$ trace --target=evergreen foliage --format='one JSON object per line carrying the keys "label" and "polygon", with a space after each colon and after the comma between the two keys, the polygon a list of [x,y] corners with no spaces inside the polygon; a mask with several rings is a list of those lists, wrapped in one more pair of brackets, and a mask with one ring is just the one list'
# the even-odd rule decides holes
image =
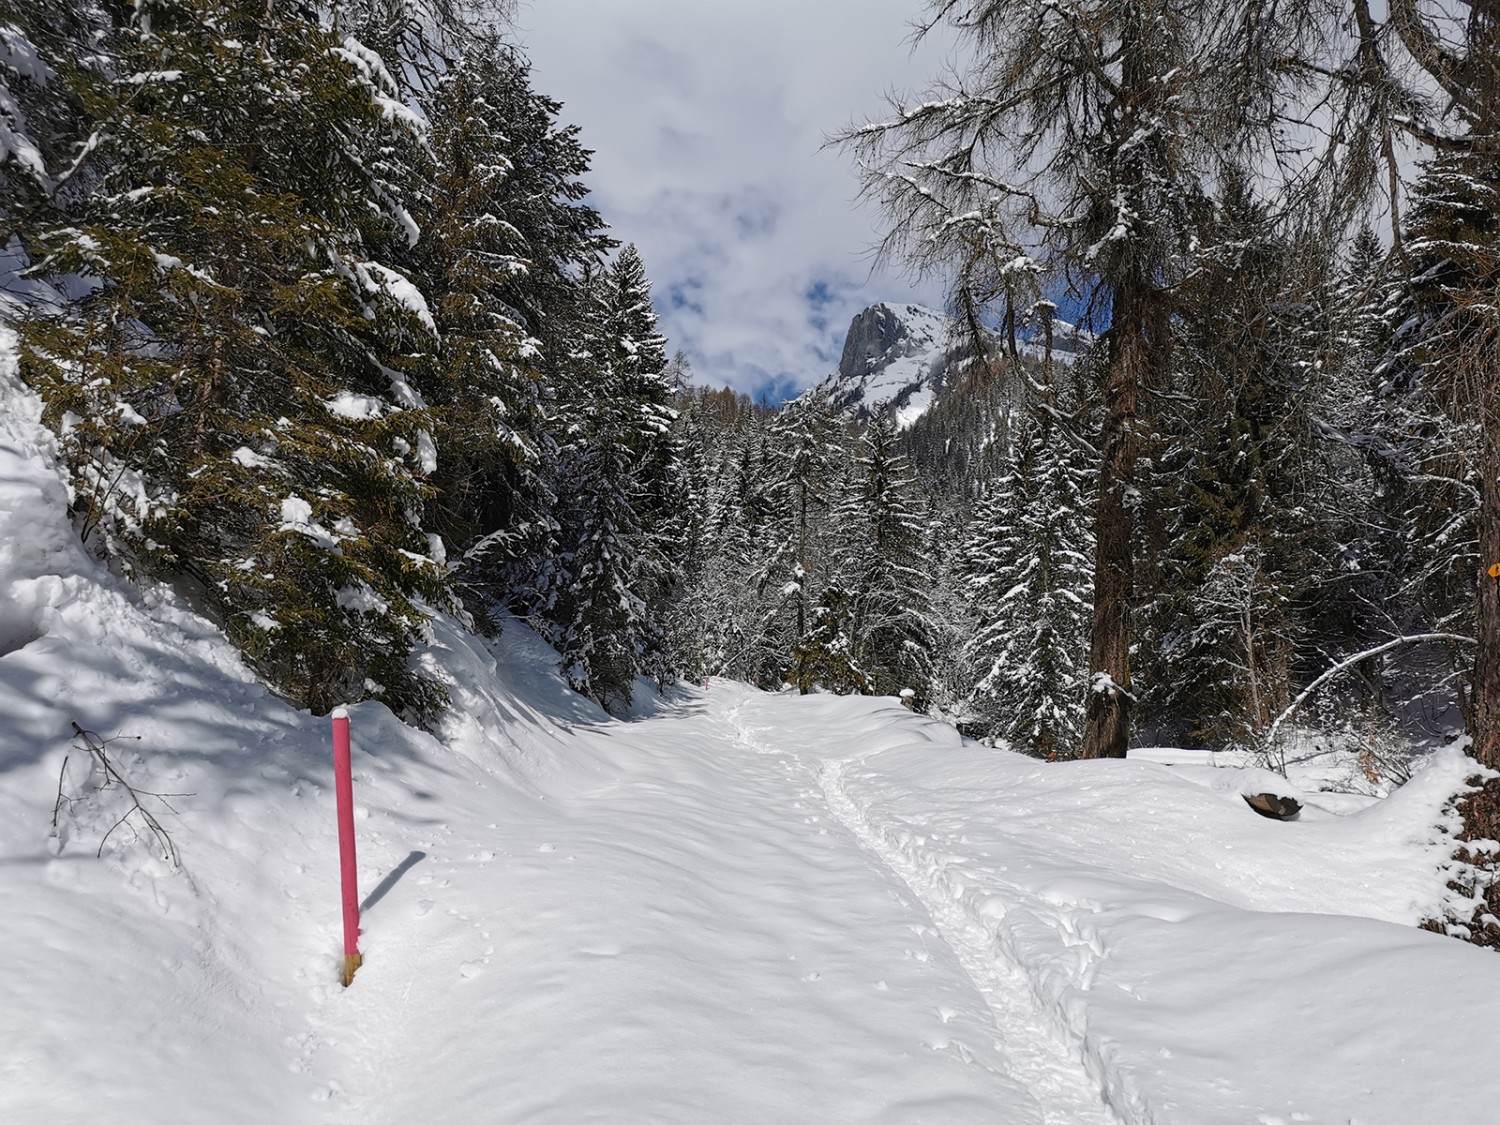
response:
{"label": "evergreen foliage", "polygon": [[524,58],[490,32],[469,29],[448,0],[352,6],[331,22],[309,8],[225,0],[145,0],[128,11],[82,4],[11,13],[0,58],[0,212],[30,285],[22,374],[41,393],[74,475],[79,525],[91,544],[128,574],[171,581],[209,611],[275,687],[318,712],[357,698],[377,698],[419,721],[435,718],[445,695],[417,658],[433,612],[467,610],[476,628],[494,628],[504,608],[528,616],[555,638],[572,682],[610,707],[624,707],[636,674],[672,678],[660,638],[689,524],[662,339],[656,329],[644,267],[632,248],[606,266],[612,243],[582,181],[590,158],[552,100],[532,90]]}
{"label": "evergreen foliage", "polygon": [[[894,694],[984,739],[1048,758],[1122,754],[1130,732],[1263,750],[1298,692],[1344,661],[1350,673],[1324,692],[1339,731],[1391,730],[1436,654],[1387,663],[1391,638],[1436,632],[1477,641],[1475,660],[1446,653],[1479,761],[1500,765],[1500,587],[1485,572],[1500,555],[1500,171],[1500,20],[1475,4],[1447,42],[1410,0],[1330,21],[1316,5],[933,0],[931,19],[955,21],[973,64],[927,100],[846,135],[895,221],[887,248],[949,277],[965,332],[942,395],[909,429],[885,413],[840,417],[807,396],[777,410],[699,386],[659,331],[645,265],[634,246],[619,247],[587,196],[590,155],[512,43],[457,0],[356,1],[333,12],[246,0],[0,1],[0,234],[9,298],[24,307],[22,375],[40,394],[73,480],[78,527],[91,548],[130,578],[169,582],[214,617],[272,686],[314,710],[371,697],[418,721],[434,721],[445,699],[422,654],[436,612],[491,631],[513,612],[553,641],[569,683],[621,714],[643,678],[730,676],[765,688]],[[1055,297],[1065,290],[1099,323],[1100,341],[1065,366],[1050,353]],[[1297,167],[1284,142],[1288,108],[1328,105],[1328,150]],[[1403,222],[1390,241],[1357,224],[1382,164]],[[1405,199],[1393,137],[1401,131],[1432,150]],[[1466,806],[1474,839],[1500,804],[1489,790]],[[1403,83],[1397,45],[1443,97]]]}
{"label": "evergreen foliage", "polygon": [[435,459],[430,418],[403,375],[436,347],[435,327],[423,298],[407,278],[380,260],[387,248],[417,238],[389,167],[424,141],[415,115],[394,110],[396,91],[371,53],[297,13],[216,0],[152,0],[115,32],[112,74],[85,76],[77,89],[97,138],[89,157],[93,188],[59,215],[47,207],[25,229],[34,274],[73,279],[87,295],[27,327],[22,370],[44,396],[74,469],[79,513],[106,553],[152,575],[189,574],[223,626],[281,689],[320,711],[349,696],[370,694],[423,716],[441,703],[441,689],[408,670],[405,657],[424,629],[423,601],[442,604],[448,581],[421,527]]}
{"label": "evergreen foliage", "polygon": [[915,477],[901,448],[899,434],[888,412],[874,418],[859,439],[860,448],[854,460],[855,476],[847,513],[838,518],[848,542],[841,570],[853,589],[852,646],[867,689],[883,696],[909,692],[916,706],[925,707],[932,674],[932,650],[937,628],[929,605],[935,579],[925,556],[924,513],[918,505]]}
{"label": "evergreen foliage", "polygon": [[1006,471],[978,509],[964,553],[976,630],[964,653],[980,678],[971,690],[968,725],[977,735],[1000,739],[1042,757],[1076,758],[1081,746],[1085,702],[1089,685],[1086,662],[1092,589],[1089,476],[1068,447],[1058,442],[1049,418],[1035,420],[1013,450]]}

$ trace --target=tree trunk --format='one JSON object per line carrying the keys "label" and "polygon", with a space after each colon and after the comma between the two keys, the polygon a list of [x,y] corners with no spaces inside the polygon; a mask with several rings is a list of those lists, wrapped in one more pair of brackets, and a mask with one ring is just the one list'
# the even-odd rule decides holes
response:
{"label": "tree trunk", "polygon": [[1106,416],[1100,448],[1102,453],[1096,513],[1095,581],[1089,682],[1082,758],[1125,758],[1128,745],[1132,702],[1130,652],[1130,603],[1132,595],[1136,463],[1140,446],[1137,419],[1138,392],[1148,373],[1147,317],[1142,283],[1117,287],[1108,337],[1109,356],[1105,392]]}
{"label": "tree trunk", "polygon": [[1500,562],[1500,389],[1494,376],[1484,372],[1480,397],[1483,444],[1480,462],[1481,506],[1479,517],[1480,564],[1476,601],[1478,617],[1476,635],[1478,643],[1473,669],[1470,735],[1472,739],[1471,753],[1482,765],[1500,769],[1500,580],[1488,576],[1488,567]]}

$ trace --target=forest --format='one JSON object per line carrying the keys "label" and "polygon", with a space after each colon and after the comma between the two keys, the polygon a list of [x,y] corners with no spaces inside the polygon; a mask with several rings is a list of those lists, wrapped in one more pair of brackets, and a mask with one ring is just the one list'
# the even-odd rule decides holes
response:
{"label": "forest", "polygon": [[[969,736],[1047,759],[1122,757],[1141,741],[1248,750],[1282,762],[1299,744],[1337,739],[1359,751],[1372,774],[1406,778],[1425,746],[1464,736],[1477,773],[1500,766],[1500,11],[1482,1],[934,0],[913,16],[963,44],[963,65],[833,138],[886,218],[890,263],[943,279],[955,324],[955,378],[935,407],[912,425],[832,409],[813,396],[758,404],[673,354],[653,311],[647,265],[589,202],[590,155],[561,105],[536,87],[505,14],[447,0],[0,0],[0,237],[25,380],[42,398],[73,478],[72,514],[80,536],[121,575],[170,585],[221,628],[277,693],[318,714],[363,698],[421,726],[447,705],[427,662],[436,615],[485,634],[525,621],[577,691],[624,715],[647,682],[727,677],[770,690],[893,695]],[[1500,837],[1500,784],[1463,798],[1471,939],[1500,945],[1499,898],[1466,842]],[[1080,311],[1094,343],[1069,363],[1053,362],[1051,322],[1063,306]]]}

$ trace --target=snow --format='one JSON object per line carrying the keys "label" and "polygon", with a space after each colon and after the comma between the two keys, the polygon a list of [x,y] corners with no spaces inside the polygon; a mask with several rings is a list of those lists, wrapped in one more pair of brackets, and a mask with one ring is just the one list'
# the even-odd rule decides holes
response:
{"label": "snow", "polygon": [[[271,460],[246,446],[240,446],[230,454],[230,459],[242,466],[248,468],[263,468],[274,464]],[[308,515],[312,512],[309,506]]]}
{"label": "snow", "polygon": [[358,612],[374,614],[384,614],[390,609],[389,603],[366,584],[361,583],[341,588],[336,594],[336,604],[341,608],[354,610]]}
{"label": "snow", "polygon": [[931,405],[933,394],[930,380],[941,373],[954,332],[953,320],[940,312],[914,304],[891,304],[884,307],[906,328],[906,333],[876,370],[852,379],[844,379],[838,374],[832,375],[810,393],[835,400],[840,404],[875,411],[890,403],[898,403],[897,424],[903,428],[910,425]]}
{"label": "snow", "polygon": [[312,505],[300,496],[292,495],[282,500],[280,504],[281,525],[279,530],[303,535],[310,539],[323,549],[337,552],[340,537],[312,519]]}
{"label": "snow", "polygon": [[[0,338],[0,795],[0,1121],[287,1123],[853,1122],[1096,1125],[1488,1121],[1499,1088],[1484,1030],[1500,1019],[1500,957],[1414,927],[1444,896],[1444,803],[1469,770],[1453,749],[1388,798],[1344,803],[1310,791],[1298,822],[1270,822],[1246,808],[1239,791],[1262,780],[1188,752],[1155,749],[1127,761],[1048,764],[980,746],[890,700],[765,694],[725,681],[644,699],[631,721],[614,721],[560,683],[553,653],[517,621],[486,641],[437,616],[422,663],[448,685],[454,708],[433,735],[402,725],[380,704],[350,705],[365,962],[350,989],[340,987],[340,912],[329,720],[296,710],[261,687],[220,633],[168,590],[127,587],[84,553],[65,514],[68,498],[36,400],[17,384],[9,338]],[[177,867],[137,821],[107,831],[129,805],[91,772],[72,723],[103,738],[119,772],[145,795],[181,857]],[[291,497],[282,518],[306,528],[312,507]],[[60,776],[66,801],[51,829]]]}
{"label": "snow", "polygon": [[358,421],[377,419],[383,414],[386,405],[378,398],[343,390],[323,403],[331,414],[341,418]]}
{"label": "snow", "polygon": [[[904,326],[905,332],[866,374],[845,377],[840,371],[831,374],[802,396],[847,413],[871,412],[893,405],[897,429],[907,429],[928,411],[944,386],[952,382],[956,354],[965,336],[956,320],[940,311],[914,304],[892,303],[875,306]],[[1054,320],[1054,362],[1069,363],[1093,340],[1090,334],[1065,321]],[[1021,355],[1040,362],[1046,352],[1038,337],[1019,342]],[[1020,270],[1034,268],[1035,262],[1023,256],[1007,264],[1007,269]],[[996,336],[991,345],[997,349],[1002,346]]]}
{"label": "snow", "polygon": [[429,431],[423,429],[418,431],[417,438],[417,453],[420,470],[425,475],[430,475],[436,472],[438,465],[437,447]]}
{"label": "snow", "polygon": [[[53,186],[40,151],[28,134],[24,115],[4,75],[0,73],[0,164],[13,160],[26,170],[46,190]],[[40,87],[44,87],[57,75],[38,53],[34,45],[13,25],[0,24],[0,70],[8,71]]]}
{"label": "snow", "polygon": [[383,291],[410,315],[417,319],[432,336],[436,337],[438,333],[432,314],[420,289],[400,272],[375,261],[368,261],[355,264],[355,273],[367,292]]}

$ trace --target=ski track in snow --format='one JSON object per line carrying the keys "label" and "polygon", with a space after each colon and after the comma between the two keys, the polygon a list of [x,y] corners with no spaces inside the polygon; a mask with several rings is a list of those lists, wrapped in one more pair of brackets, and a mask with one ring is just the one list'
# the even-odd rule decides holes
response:
{"label": "ski track in snow", "polygon": [[872,822],[868,811],[857,804],[844,785],[844,772],[851,759],[830,759],[815,767],[790,750],[767,745],[743,719],[746,698],[725,715],[737,731],[737,741],[757,753],[786,757],[815,780],[828,812],[857,841],[878,867],[897,877],[931,919],[935,931],[950,948],[993,1015],[997,1049],[1010,1064],[1012,1076],[1036,1097],[1047,1125],[1120,1125],[1121,1119],[1106,1105],[1103,1094],[1080,1060],[1082,1045],[1065,1041],[1039,1008],[1025,972],[1004,955],[998,938],[967,913],[938,871],[927,870],[886,839]]}

